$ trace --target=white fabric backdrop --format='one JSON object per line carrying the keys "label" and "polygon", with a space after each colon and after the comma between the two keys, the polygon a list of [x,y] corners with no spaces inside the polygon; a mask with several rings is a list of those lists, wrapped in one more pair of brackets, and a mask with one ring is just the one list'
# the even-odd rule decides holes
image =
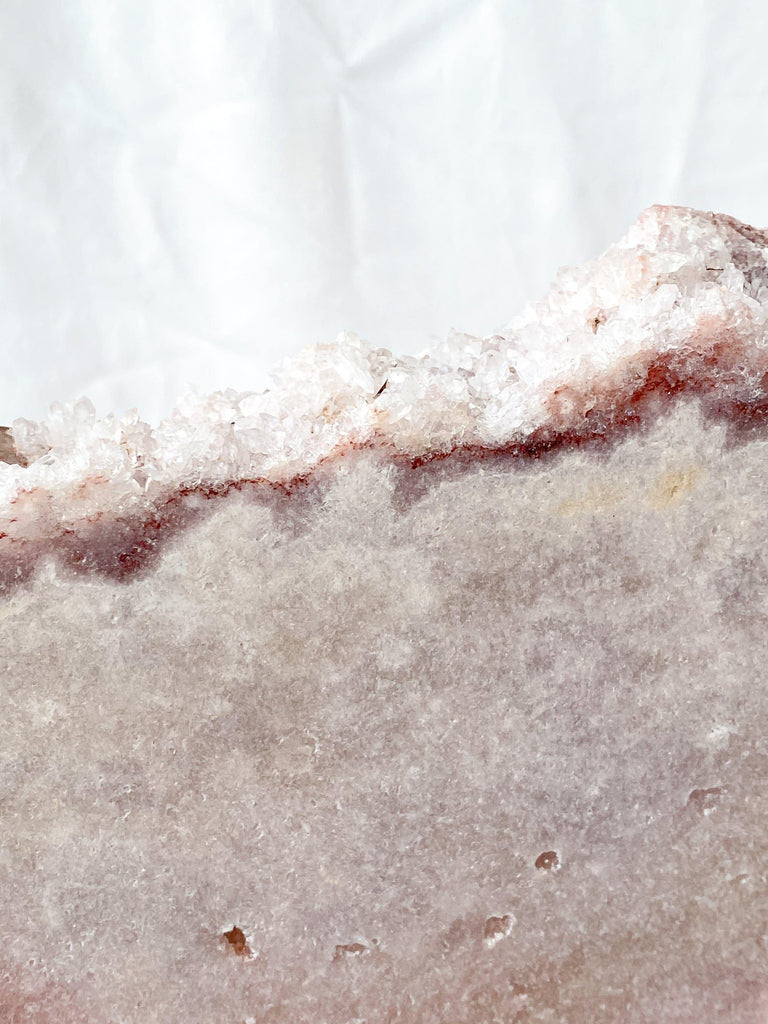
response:
{"label": "white fabric backdrop", "polygon": [[397,351],[418,351],[454,328],[488,334],[545,291],[559,264],[581,262],[607,247],[649,203],[669,202],[725,211],[757,225],[768,225],[768,5],[716,0],[561,0],[19,0],[0,3],[0,422],[43,415],[52,400],[90,395],[101,414],[136,406],[152,421],[167,413],[184,387],[262,389],[273,365],[311,341],[329,341],[346,328]]}

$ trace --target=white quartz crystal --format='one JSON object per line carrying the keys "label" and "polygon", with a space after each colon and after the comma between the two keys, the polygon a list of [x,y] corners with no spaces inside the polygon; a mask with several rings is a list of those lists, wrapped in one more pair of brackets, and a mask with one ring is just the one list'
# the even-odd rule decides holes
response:
{"label": "white quartz crystal", "polygon": [[[665,353],[707,355],[728,335],[729,344],[743,346],[747,354],[738,380],[722,381],[724,391],[749,393],[761,385],[768,313],[768,236],[729,217],[674,207],[654,206],[645,211],[624,238],[581,268],[562,270],[546,299],[529,307],[502,331],[484,340],[454,331],[440,347],[420,357],[398,356],[344,332],[334,344],[316,344],[285,364],[271,388],[260,394],[230,390],[206,396],[187,394],[170,417],[153,430],[133,411],[120,418],[97,419],[90,401],[56,405],[42,424],[20,419],[12,427],[17,453],[32,466],[25,470],[0,464],[0,502],[6,504],[18,493],[37,486],[64,491],[87,480],[110,480],[105,503],[143,505],[170,487],[259,479],[288,482],[348,446],[380,445],[416,456],[473,444],[496,448],[522,439],[553,420],[553,398],[562,386],[582,385],[596,404],[602,388],[621,392],[632,388],[653,358]],[[561,401],[555,415],[556,424],[579,426],[578,413],[572,425]]]}
{"label": "white quartz crystal", "polygon": [[600,259],[560,274],[551,294],[490,339],[455,334],[428,356],[397,358],[350,335],[304,351],[265,393],[190,396],[154,431],[135,415],[98,420],[88,402],[55,407],[46,423],[14,423],[15,464],[0,466],[0,1022],[34,1024],[754,1024],[768,1020],[768,692],[762,682],[768,653],[768,329],[768,236],[724,216],[654,206]]}

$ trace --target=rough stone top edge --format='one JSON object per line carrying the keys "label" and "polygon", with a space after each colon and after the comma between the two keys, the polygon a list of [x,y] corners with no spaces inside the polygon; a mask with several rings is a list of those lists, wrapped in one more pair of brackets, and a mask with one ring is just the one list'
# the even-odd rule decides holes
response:
{"label": "rough stone top edge", "polygon": [[94,508],[142,508],[173,489],[223,485],[242,480],[290,481],[349,447],[379,446],[418,460],[462,448],[498,449],[557,434],[606,431],[643,394],[671,394],[688,385],[717,395],[734,408],[761,408],[768,391],[768,234],[728,216],[657,204],[644,211],[623,238],[581,267],[561,269],[546,298],[528,306],[502,329],[485,339],[456,332],[423,356],[396,356],[347,332],[331,344],[313,344],[283,366],[264,393],[225,391],[210,395],[186,394],[169,417],[153,428],[134,412],[99,419],[87,398],[70,405],[55,403],[46,421],[15,420],[12,428],[13,454],[20,464],[0,463],[0,507],[8,514],[21,496],[41,489],[65,506],[70,495],[92,490]]}

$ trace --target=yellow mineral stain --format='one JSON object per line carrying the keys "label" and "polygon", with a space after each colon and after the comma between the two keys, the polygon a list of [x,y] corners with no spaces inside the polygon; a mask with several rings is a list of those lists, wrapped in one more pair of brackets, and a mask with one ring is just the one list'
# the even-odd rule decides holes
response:
{"label": "yellow mineral stain", "polygon": [[663,510],[678,506],[686,496],[698,487],[702,476],[701,471],[697,466],[682,470],[668,471],[655,480],[646,493],[646,500],[654,509]]}
{"label": "yellow mineral stain", "polygon": [[634,505],[643,500],[654,509],[661,511],[677,507],[685,497],[695,490],[704,481],[701,467],[694,466],[683,469],[669,470],[658,476],[644,489],[641,480],[616,482],[593,486],[579,494],[574,495],[561,502],[556,508],[556,514],[566,517],[610,511],[622,504],[630,502]]}
{"label": "yellow mineral stain", "polygon": [[571,516],[607,510],[615,507],[629,496],[625,488],[615,485],[609,486],[593,487],[585,493],[566,500],[557,507],[557,513],[562,516]]}

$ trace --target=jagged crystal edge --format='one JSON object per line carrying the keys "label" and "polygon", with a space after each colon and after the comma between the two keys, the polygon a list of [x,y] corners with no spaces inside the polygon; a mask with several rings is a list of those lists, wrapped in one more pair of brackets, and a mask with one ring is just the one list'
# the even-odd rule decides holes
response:
{"label": "jagged crystal edge", "polygon": [[[270,388],[261,393],[227,391],[206,395],[187,392],[171,415],[153,429],[135,412],[99,419],[87,398],[70,405],[56,403],[45,421],[15,420],[12,429],[15,445],[27,467],[0,464],[0,503],[6,508],[20,493],[42,488],[61,497],[91,482],[100,507],[142,506],[169,489],[265,478],[279,483],[305,473],[343,446],[380,443],[413,456],[468,445],[498,447],[527,436],[551,418],[550,395],[574,380],[617,381],[616,369],[640,355],[695,349],[703,332],[711,343],[714,327],[747,342],[752,351],[765,350],[768,313],[768,235],[728,217],[679,207],[653,206],[644,212],[621,240],[582,267],[562,269],[545,300],[531,305],[496,334],[483,338],[455,332],[425,356],[396,356],[346,331],[333,344],[313,344],[279,370]],[[741,390],[756,386],[746,365]]]}

